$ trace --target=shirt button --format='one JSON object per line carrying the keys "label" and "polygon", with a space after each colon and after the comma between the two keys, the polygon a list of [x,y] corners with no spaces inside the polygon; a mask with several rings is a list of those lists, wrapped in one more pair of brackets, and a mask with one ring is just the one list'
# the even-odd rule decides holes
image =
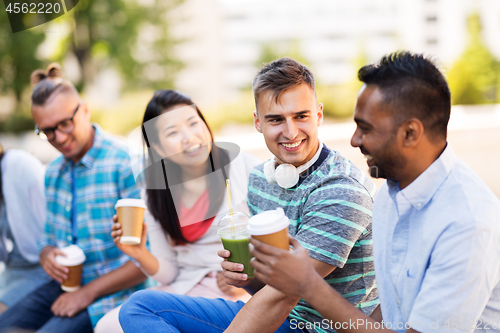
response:
{"label": "shirt button", "polygon": [[71,206],[67,205],[69,206],[65,206],[67,207],[65,208],[68,213],[71,209]]}
{"label": "shirt button", "polygon": [[72,236],[70,235],[67,236],[68,241],[72,242],[70,241],[72,241]]}
{"label": "shirt button", "polygon": [[421,203],[417,203],[417,207],[421,207],[423,205]]}

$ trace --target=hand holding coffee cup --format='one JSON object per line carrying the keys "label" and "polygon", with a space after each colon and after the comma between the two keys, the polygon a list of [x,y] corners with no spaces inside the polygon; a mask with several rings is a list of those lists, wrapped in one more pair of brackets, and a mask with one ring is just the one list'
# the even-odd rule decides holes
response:
{"label": "hand holding coffee cup", "polygon": [[143,222],[143,226],[140,244],[135,245],[131,245],[123,244],[120,242],[123,231],[120,223],[118,223],[118,219],[117,215],[113,215],[113,222],[111,236],[114,242],[118,249],[128,256],[137,260],[145,251],[148,251],[146,247],[147,237],[147,224]]}
{"label": "hand holding coffee cup", "polygon": [[76,245],[70,245],[59,250],[66,256],[58,255],[54,258],[59,265],[65,266],[68,270],[67,278],[62,281],[61,287],[64,291],[68,292],[72,292],[78,290],[81,286],[81,279],[82,275],[83,265],[86,259],[85,255],[82,249]]}
{"label": "hand holding coffee cup", "polygon": [[40,257],[40,263],[47,275],[48,275],[52,278],[60,283],[67,278],[68,269],[65,267],[57,263],[56,259],[55,261],[56,256],[60,255],[65,256],[65,255],[58,247],[48,246],[41,250]]}
{"label": "hand holding coffee cup", "polygon": [[122,232],[120,239],[120,244],[135,245],[140,244],[143,233],[143,228],[144,212],[146,208],[146,205],[144,201],[140,199],[119,199],[115,206],[117,213],[118,222],[121,226]]}
{"label": "hand holding coffee cup", "polygon": [[280,207],[275,210],[266,211],[255,215],[250,218],[248,222],[248,233],[254,238],[265,243],[285,250],[289,250],[289,240],[288,227],[290,222],[283,209]]}

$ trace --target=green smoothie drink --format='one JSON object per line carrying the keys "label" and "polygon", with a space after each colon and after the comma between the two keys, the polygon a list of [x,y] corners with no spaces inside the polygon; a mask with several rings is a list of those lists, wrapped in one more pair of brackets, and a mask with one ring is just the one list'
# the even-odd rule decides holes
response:
{"label": "green smoothie drink", "polygon": [[249,250],[249,236],[247,229],[248,216],[242,213],[238,212],[231,215],[229,214],[222,218],[218,225],[218,233],[221,238],[224,248],[229,251],[231,254],[228,261],[236,263],[240,263],[244,265],[244,269],[242,273],[247,274],[249,278],[254,277],[253,269],[250,265],[250,260],[252,257]]}

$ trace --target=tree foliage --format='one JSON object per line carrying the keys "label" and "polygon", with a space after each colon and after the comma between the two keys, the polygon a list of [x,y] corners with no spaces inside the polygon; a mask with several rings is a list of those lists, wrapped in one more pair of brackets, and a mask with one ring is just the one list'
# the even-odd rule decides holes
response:
{"label": "tree foliage", "polygon": [[300,47],[301,45],[299,40],[294,40],[292,41],[279,42],[269,43],[265,43],[261,45],[261,51],[258,59],[255,66],[260,69],[264,65],[278,59],[282,57],[289,57],[294,59],[307,66],[310,66],[309,62],[302,54]]}
{"label": "tree foliage", "polygon": [[452,96],[452,104],[474,104],[491,103],[496,101],[497,87],[499,81],[500,65],[499,61],[493,56],[484,43],[481,36],[482,29],[479,14],[473,14],[467,19],[468,43],[463,53],[455,63],[448,73],[448,80]]}
{"label": "tree foliage", "polygon": [[53,24],[63,36],[56,48],[51,41],[52,53],[47,60],[37,58],[39,47],[45,40],[47,25],[41,26],[16,33],[12,32],[7,15],[0,13],[0,94],[5,95],[15,94],[16,100],[15,112],[0,123],[0,131],[11,130],[19,131],[33,128],[33,124],[30,115],[27,95],[22,95],[30,88],[30,75],[35,69],[44,68],[49,63],[55,61],[61,62],[71,53],[75,55],[80,69],[82,81],[74,83],[81,92],[87,84],[92,84],[98,73],[109,68],[116,70],[122,76],[124,89],[131,88],[135,90],[146,89],[172,88],[175,75],[182,67],[182,63],[175,58],[173,48],[177,41],[170,35],[171,10],[184,0],[80,0],[76,6],[66,14],[47,24]]}
{"label": "tree foliage", "polygon": [[84,84],[92,82],[98,72],[109,66],[115,67],[121,73],[126,87],[154,89],[172,87],[175,75],[182,65],[173,55],[173,47],[175,42],[171,37],[169,31],[169,11],[183,1],[181,0],[150,0],[146,1],[132,0],[80,0],[78,6],[72,11],[74,19],[74,31],[69,35],[65,45],[67,52],[73,52],[78,60],[82,72],[83,82],[78,85],[82,89]]}
{"label": "tree foliage", "polygon": [[363,83],[359,81],[357,74],[360,68],[368,64],[368,62],[364,48],[360,47],[357,55],[351,62],[353,68],[351,77],[348,81],[342,84],[325,86],[320,84],[317,85],[317,93],[319,101],[323,102],[325,115],[328,115],[337,118],[345,118],[350,117],[353,115],[357,100],[358,93]]}
{"label": "tree foliage", "polygon": [[[30,78],[31,72],[40,67],[42,63],[36,57],[36,53],[38,46],[45,40],[45,35],[37,29],[32,29],[14,33],[12,31],[5,10],[0,16],[0,93],[5,94],[13,92],[18,103],[21,99],[24,90],[30,83]],[[2,4],[0,8],[4,9]]]}
{"label": "tree foliage", "polygon": [[500,67],[498,73],[497,88],[497,103],[500,103]]}

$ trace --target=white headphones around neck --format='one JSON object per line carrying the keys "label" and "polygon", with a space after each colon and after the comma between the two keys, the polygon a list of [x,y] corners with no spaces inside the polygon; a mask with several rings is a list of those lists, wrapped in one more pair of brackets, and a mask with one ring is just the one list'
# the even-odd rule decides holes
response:
{"label": "white headphones around neck", "polygon": [[307,162],[301,166],[297,167],[291,164],[281,164],[276,167],[276,157],[274,156],[267,162],[264,164],[263,169],[266,180],[271,184],[276,183],[281,187],[286,189],[294,187],[298,183],[300,174],[305,171],[313,165],[318,159],[320,155],[323,145],[320,140],[318,149],[315,155]]}

